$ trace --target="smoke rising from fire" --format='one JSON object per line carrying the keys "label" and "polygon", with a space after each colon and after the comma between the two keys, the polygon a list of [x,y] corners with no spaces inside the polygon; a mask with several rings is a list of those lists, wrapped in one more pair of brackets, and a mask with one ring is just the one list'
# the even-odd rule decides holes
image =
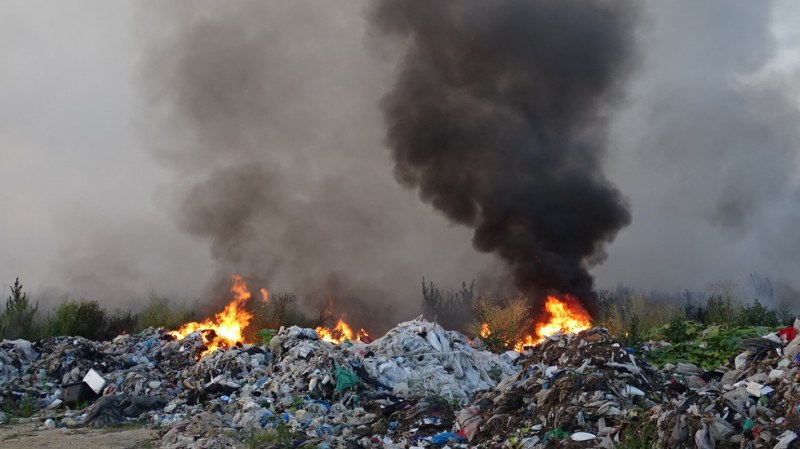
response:
{"label": "smoke rising from fire", "polygon": [[[474,276],[481,291],[513,285],[504,270],[483,271],[495,258],[469,249],[471,230],[454,224],[392,179],[393,159],[385,147],[385,126],[378,103],[395,79],[392,70],[409,39],[377,39],[366,28],[372,1],[217,2],[114,2],[89,0],[83,9],[42,0],[9,1],[0,17],[4,61],[0,129],[0,195],[7,212],[0,224],[0,288],[19,276],[44,308],[68,298],[97,299],[109,307],[134,308],[152,291],[177,299],[207,297],[199,286],[217,274],[220,298],[227,298],[230,275],[239,271],[254,289],[290,290],[301,296],[342,301],[351,296],[398,319],[408,317],[419,302],[419,279],[424,276],[449,289]],[[621,283],[645,290],[702,290],[714,281],[736,279],[746,287],[748,273],[757,272],[799,290],[800,250],[797,148],[800,48],[800,6],[794,1],[711,0],[703,2],[646,0],[638,4],[637,44],[640,61],[626,83],[625,101],[614,115],[605,173],[631,203],[632,221],[607,248],[608,258],[591,270],[600,288],[612,288]],[[504,3],[482,2],[487,10]]]}
{"label": "smoke rising from fire", "polygon": [[[392,180],[390,160],[381,147],[382,127],[377,101],[386,86],[390,65],[380,63],[364,45],[363,3],[345,2],[322,12],[318,1],[275,2],[243,1],[232,4],[207,1],[189,5],[161,4],[144,12],[150,47],[143,62],[142,87],[149,97],[152,114],[148,119],[155,154],[175,175],[168,202],[181,229],[208,242],[217,272],[215,290],[224,302],[231,273],[241,274],[251,288],[267,287],[271,292],[291,291],[311,306],[333,299],[335,313],[347,312],[348,323],[377,330],[419,313],[419,281],[424,275],[454,284],[493,262],[464,248],[465,233],[450,226]],[[417,260],[430,261],[436,274]]]}
{"label": "smoke rising from fire", "polygon": [[397,80],[381,104],[388,127],[387,139],[395,164],[395,176],[404,185],[418,190],[420,197],[454,221],[474,228],[474,248],[499,255],[511,267],[516,287],[533,299],[551,290],[574,294],[591,305],[593,279],[587,269],[602,258],[603,247],[631,220],[624,198],[603,173],[610,112],[633,65],[636,2],[567,2],[559,1],[433,2],[421,7],[419,3],[400,0],[380,1],[373,15],[374,26],[407,44]]}

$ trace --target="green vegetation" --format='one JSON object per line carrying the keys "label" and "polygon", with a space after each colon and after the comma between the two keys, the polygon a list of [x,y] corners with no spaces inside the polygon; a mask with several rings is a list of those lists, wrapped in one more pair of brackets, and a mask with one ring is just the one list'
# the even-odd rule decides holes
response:
{"label": "green vegetation", "polygon": [[259,336],[261,337],[262,341],[262,345],[269,345],[270,342],[272,338],[276,333],[276,330],[272,329],[264,328],[266,329],[261,329],[259,332]]}
{"label": "green vegetation", "polygon": [[312,328],[323,324],[324,319],[321,312],[317,317],[311,318],[302,311],[298,302],[297,297],[293,294],[281,292],[269,297],[267,301],[253,301],[249,310],[254,314],[245,333],[245,340],[250,341],[262,341],[267,344],[272,335],[268,337],[263,334],[264,330],[271,330],[278,329],[282,326],[290,326],[294,325]]}
{"label": "green vegetation", "polygon": [[91,339],[102,339],[102,335],[104,330],[102,325],[106,322],[106,312],[97,301],[80,300],[82,301],[68,301],[59,305],[51,315],[49,315],[45,323],[44,328],[47,335],[59,335],[80,336]]}
{"label": "green vegetation", "polygon": [[15,399],[11,396],[7,397],[3,403],[3,412],[5,415],[5,420],[0,422],[0,424],[7,424],[13,422],[17,418],[27,418],[32,416],[35,412],[33,399],[29,395],[25,394],[20,399]]}
{"label": "green vegetation", "polygon": [[649,421],[633,421],[629,427],[622,431],[622,437],[618,443],[614,445],[614,449],[649,449],[655,446],[657,435],[655,425]]}
{"label": "green vegetation", "polygon": [[[152,293],[143,307],[137,311],[116,309],[111,313],[97,300],[79,299],[66,299],[44,314],[39,311],[38,303],[32,303],[28,293],[24,292],[21,282],[17,279],[11,287],[11,294],[6,301],[4,309],[0,310],[0,338],[34,340],[54,336],[80,336],[94,340],[108,340],[125,333],[137,333],[149,327],[162,327],[166,329],[175,329],[186,323],[197,319],[193,309],[162,296]],[[311,328],[323,323],[320,317],[311,318],[302,311],[294,294],[280,293],[266,301],[252,301],[250,306],[253,317],[249,326],[245,331],[246,341],[261,341],[266,344],[279,327],[294,325]]]}
{"label": "green vegetation", "polygon": [[489,336],[480,336],[488,349],[494,352],[500,352],[514,348],[515,342],[524,338],[530,331],[529,309],[526,301],[521,298],[502,301],[488,298],[480,298],[474,304],[474,314],[476,320],[466,326],[466,331],[471,335],[482,335],[484,324],[488,326]]}
{"label": "green vegetation", "polygon": [[0,315],[0,338],[15,339],[23,338],[31,340],[36,338],[36,330],[34,327],[34,318],[38,310],[38,303],[32,306],[27,293],[23,292],[23,286],[17,277],[15,281],[10,288],[11,294],[7,299],[5,305],[5,309]]}
{"label": "green vegetation", "polygon": [[139,330],[151,327],[163,327],[167,329],[174,329],[185,323],[194,320],[194,312],[188,308],[178,306],[170,302],[168,298],[152,293],[147,304],[138,313],[135,318],[135,324],[132,328]]}
{"label": "green vegetation", "polygon": [[603,291],[599,292],[598,298],[600,305],[599,312],[594,321],[594,325],[607,328],[613,335],[629,345],[636,345],[647,339],[648,331],[667,322],[674,316],[681,314],[681,309],[675,301],[651,299],[644,295],[625,288],[618,288],[615,292]]}
{"label": "green vegetation", "polygon": [[293,434],[290,428],[284,422],[278,422],[273,429],[254,430],[248,434],[245,440],[246,447],[253,449],[267,447],[288,448],[292,447],[293,439]]}
{"label": "green vegetation", "polygon": [[[679,295],[680,301],[670,298],[659,298],[655,295],[646,296],[621,287],[614,292],[600,292],[600,314],[596,317],[595,325],[607,327],[613,335],[629,345],[636,346],[647,340],[666,340],[671,346],[650,351],[644,354],[648,361],[660,367],[667,363],[692,363],[705,368],[712,368],[727,364],[734,357],[742,351],[740,344],[744,339],[762,336],[783,326],[791,325],[794,317],[786,307],[775,309],[764,306],[758,298],[748,302],[738,294],[736,284],[728,282],[718,282],[710,286],[707,294],[686,291]],[[772,292],[768,279],[752,275],[755,290],[761,294]]]}
{"label": "green vegetation", "polygon": [[704,368],[713,368],[727,364],[731,358],[743,351],[739,344],[745,339],[758,337],[767,334],[773,329],[766,327],[737,327],[729,328],[725,326],[713,325],[703,330],[701,334],[696,338],[673,344],[667,347],[650,351],[646,355],[647,360],[660,367],[667,363],[675,364],[680,363],[691,363]]}

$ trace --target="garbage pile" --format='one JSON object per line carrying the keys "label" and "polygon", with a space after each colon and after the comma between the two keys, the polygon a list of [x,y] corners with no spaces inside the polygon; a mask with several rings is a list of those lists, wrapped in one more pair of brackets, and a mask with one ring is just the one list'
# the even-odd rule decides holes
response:
{"label": "garbage pile", "polygon": [[742,352],[727,366],[707,371],[689,363],[675,363],[656,370],[639,352],[613,339],[605,329],[595,328],[575,334],[555,335],[521,353],[510,351],[500,355],[480,350],[477,342],[421,319],[401,323],[376,341],[334,344],[321,340],[315,330],[296,327],[283,328],[264,345],[239,345],[202,356],[206,348],[199,332],[178,341],[162,329],[148,329],[136,335],[123,335],[103,343],[76,337],[48,338],[35,343],[19,340],[0,342],[0,407],[7,410],[31,409],[47,428],[59,426],[107,426],[134,420],[144,421],[160,429],[161,448],[219,448],[249,446],[320,447],[412,447],[617,448],[634,438],[648,448],[800,448],[800,337],[794,328],[742,342]]}
{"label": "garbage pile", "polygon": [[464,335],[458,332],[444,330],[436,324],[420,320],[415,320],[400,324],[385,335],[366,346],[359,356],[368,374],[384,385],[392,387],[392,393],[401,397],[429,394],[434,392],[450,401],[468,402],[476,392],[493,388],[501,379],[517,372],[512,363],[512,359],[472,348]]}
{"label": "garbage pile", "polygon": [[453,405],[467,403],[476,392],[493,388],[500,379],[517,371],[508,358],[474,349],[461,333],[446,331],[436,324],[419,319],[403,323],[373,343],[345,342],[338,345],[322,341],[314,330],[292,327],[280,330],[265,346],[241,345],[199,357],[206,348],[199,333],[178,341],[161,329],[148,329],[137,335],[123,335],[104,343],[73,337],[50,338],[34,343],[19,340],[0,343],[0,405],[17,410],[25,400],[45,418],[52,418],[61,426],[103,426],[122,423],[132,419],[144,420],[162,428],[162,447],[231,447],[242,443],[235,435],[291,435],[291,439],[331,445],[360,438],[365,445],[376,438],[408,442],[428,438],[449,430],[454,423]]}
{"label": "garbage pile", "polygon": [[623,423],[630,421],[641,410],[650,408],[666,400],[660,373],[640,358],[632,348],[626,348],[611,338],[605,329],[596,328],[575,334],[548,337],[542,344],[526,350],[518,361],[523,369],[515,376],[506,378],[493,390],[481,395],[469,406],[457,412],[455,429],[458,436],[474,444],[500,439],[504,440],[510,435],[525,447],[615,447]]}
{"label": "garbage pile", "polygon": [[[703,449],[721,448],[800,447],[797,440],[800,429],[800,373],[799,366],[800,338],[794,328],[788,328],[779,332],[742,342],[741,347],[746,350],[734,358],[730,368],[704,370],[692,364],[668,365],[664,367],[667,391],[671,392],[670,401],[650,411],[650,420],[654,425],[662,448],[682,447],[689,445]],[[794,325],[800,327],[800,321]]]}

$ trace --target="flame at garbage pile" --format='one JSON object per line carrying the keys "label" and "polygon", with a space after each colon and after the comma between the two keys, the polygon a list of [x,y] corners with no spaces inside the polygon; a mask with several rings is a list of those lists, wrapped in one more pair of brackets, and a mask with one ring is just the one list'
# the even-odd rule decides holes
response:
{"label": "flame at garbage pile", "polygon": [[[232,275],[232,285],[230,291],[234,299],[220,312],[214,315],[214,319],[209,318],[201,322],[191,322],[183,325],[177,330],[169,333],[178,339],[182,339],[194,332],[200,331],[207,349],[199,355],[202,357],[218,349],[230,347],[242,341],[242,332],[249,324],[253,314],[246,310],[245,306],[251,295],[243,278],[238,275]],[[263,301],[267,300],[267,290],[261,289]]]}
{"label": "flame at garbage pile", "polygon": [[[578,300],[569,295],[548,295],[545,302],[546,318],[534,325],[535,333],[527,335],[514,343],[514,350],[521,352],[527,346],[533,346],[543,342],[546,337],[559,333],[563,334],[579,332],[591,328],[591,317]],[[482,323],[480,329],[479,336],[485,339],[492,335],[492,331],[488,323]]]}
{"label": "flame at garbage pile", "polygon": [[351,327],[344,321],[340,318],[337,322],[336,326],[332,329],[324,326],[320,326],[315,329],[321,340],[333,343],[338,344],[345,340],[354,341],[363,341],[368,339],[369,337],[368,333],[363,329],[355,333],[353,332]]}

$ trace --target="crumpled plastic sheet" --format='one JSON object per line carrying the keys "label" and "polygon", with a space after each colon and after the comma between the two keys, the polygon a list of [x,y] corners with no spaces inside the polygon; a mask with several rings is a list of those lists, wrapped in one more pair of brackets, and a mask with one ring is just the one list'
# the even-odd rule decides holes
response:
{"label": "crumpled plastic sheet", "polygon": [[410,397],[428,394],[438,394],[448,399],[465,403],[477,392],[493,388],[501,378],[517,373],[518,368],[505,359],[490,352],[473,349],[463,334],[446,330],[437,324],[422,320],[413,320],[399,324],[385,335],[364,347],[361,358],[367,372],[382,384],[390,387],[395,394],[402,397]]}

